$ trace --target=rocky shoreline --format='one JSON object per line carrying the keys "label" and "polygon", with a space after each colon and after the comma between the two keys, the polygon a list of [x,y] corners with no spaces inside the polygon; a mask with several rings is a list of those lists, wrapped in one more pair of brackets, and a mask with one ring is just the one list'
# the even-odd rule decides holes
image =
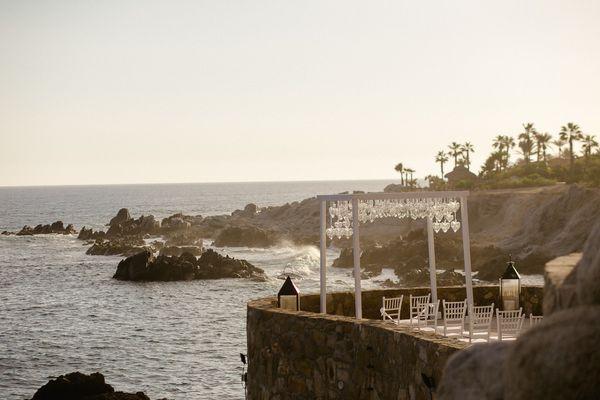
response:
{"label": "rocky shoreline", "polygon": [[[558,185],[550,187],[515,190],[493,190],[472,192],[468,199],[471,237],[472,266],[479,280],[495,281],[503,269],[510,253],[516,259],[519,270],[526,274],[541,274],[544,263],[553,258],[581,250],[594,221],[600,218],[600,190],[573,185]],[[318,245],[319,205],[315,197],[296,202],[261,208],[251,204],[228,215],[208,216],[176,214],[159,220],[152,215],[142,215],[134,219],[124,207],[108,222],[106,231],[95,231],[84,226],[77,237],[90,246],[85,253],[91,255],[118,255],[129,257],[144,252],[166,256],[181,257],[184,253],[201,257],[204,251],[203,241],[209,239],[217,246],[268,248],[284,242],[300,245]],[[427,269],[427,244],[423,221],[384,219],[361,226],[361,261],[364,276],[377,276],[383,267],[392,267],[404,284],[425,284],[429,279],[416,271]],[[436,234],[435,247],[438,267],[448,270],[447,278],[452,282],[451,273],[454,268],[462,269],[462,239],[459,233]],[[77,233],[73,226],[58,221],[50,225],[26,226],[19,232],[3,232],[3,234],[31,235],[47,233],[70,234]],[[335,267],[348,267],[352,265],[352,252],[350,241],[334,239],[328,243],[341,249],[340,257],[333,262]]]}

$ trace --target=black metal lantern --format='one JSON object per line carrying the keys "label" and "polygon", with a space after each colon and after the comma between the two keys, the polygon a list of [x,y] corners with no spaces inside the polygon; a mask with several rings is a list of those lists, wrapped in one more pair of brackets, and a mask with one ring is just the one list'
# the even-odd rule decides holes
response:
{"label": "black metal lantern", "polygon": [[501,303],[504,310],[517,310],[519,307],[519,302],[521,287],[521,277],[515,267],[515,263],[510,258],[505,271],[500,278],[500,287]]}
{"label": "black metal lantern", "polygon": [[298,311],[300,308],[300,303],[299,299],[300,297],[299,290],[288,275],[284,283],[278,293],[278,307],[288,310],[294,311]]}

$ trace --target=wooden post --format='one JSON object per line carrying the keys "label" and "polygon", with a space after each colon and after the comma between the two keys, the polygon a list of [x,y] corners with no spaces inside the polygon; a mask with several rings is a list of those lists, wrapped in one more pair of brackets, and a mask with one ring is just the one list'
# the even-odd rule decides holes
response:
{"label": "wooden post", "polygon": [[355,289],[355,313],[356,319],[362,319],[362,309],[361,286],[360,252],[359,222],[359,215],[358,211],[359,206],[359,202],[357,198],[352,198],[352,209],[353,219],[352,223],[353,231],[353,253],[354,267]]}
{"label": "wooden post", "polygon": [[326,215],[327,211],[326,207],[327,203],[324,199],[320,203],[320,313],[326,313],[326,271],[327,253],[326,255],[327,247],[326,224]]}
{"label": "wooden post", "polygon": [[429,268],[430,278],[431,298],[432,302],[437,304],[437,283],[436,266],[434,240],[434,233],[432,225],[432,218],[427,218],[428,244]]}
{"label": "wooden post", "polygon": [[468,217],[468,212],[467,199],[466,196],[460,198],[461,208],[462,230],[462,234],[464,258],[464,265],[466,288],[467,304],[469,311],[474,305],[472,282],[471,257],[470,250],[469,224]]}

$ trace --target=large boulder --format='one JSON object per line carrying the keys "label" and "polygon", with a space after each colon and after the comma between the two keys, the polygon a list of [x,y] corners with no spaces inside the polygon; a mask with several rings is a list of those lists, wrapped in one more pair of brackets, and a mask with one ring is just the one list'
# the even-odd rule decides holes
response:
{"label": "large boulder", "polygon": [[[600,304],[591,306],[581,306],[557,312],[546,318],[543,322],[523,333],[510,349],[504,367],[504,376],[505,400],[588,399],[600,399],[600,351],[598,351],[598,340],[600,336]],[[496,373],[497,367],[487,373]]]}
{"label": "large boulder", "polygon": [[451,356],[446,365],[443,378],[438,389],[436,398],[440,400],[503,400],[503,393],[502,366],[507,357],[510,347],[510,342],[498,342],[487,344],[476,344]]}
{"label": "large boulder", "polygon": [[143,392],[131,393],[127,393],[115,391],[113,387],[105,382],[104,376],[98,372],[88,375],[78,372],[73,372],[50,380],[49,382],[38,389],[31,400],[151,400]]}
{"label": "large boulder", "polygon": [[232,247],[251,247],[264,248],[274,246],[278,241],[274,232],[265,230],[257,227],[250,227],[230,226],[220,231],[213,244],[218,247],[223,247],[227,246]]}

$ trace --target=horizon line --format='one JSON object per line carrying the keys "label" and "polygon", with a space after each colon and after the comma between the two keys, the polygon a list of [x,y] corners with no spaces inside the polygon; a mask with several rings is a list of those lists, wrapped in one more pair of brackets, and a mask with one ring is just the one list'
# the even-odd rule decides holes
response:
{"label": "horizon line", "polygon": [[361,178],[357,179],[313,179],[269,180],[247,181],[221,181],[189,182],[148,182],[126,183],[101,183],[81,184],[77,183],[73,184],[53,184],[13,185],[0,185],[0,189],[9,188],[32,188],[55,187],[79,187],[102,186],[113,186],[156,185],[174,185],[197,184],[234,184],[257,183],[292,183],[296,182],[300,183],[323,182],[349,182],[372,181],[392,181],[397,179],[391,178],[378,178],[376,179]]}

